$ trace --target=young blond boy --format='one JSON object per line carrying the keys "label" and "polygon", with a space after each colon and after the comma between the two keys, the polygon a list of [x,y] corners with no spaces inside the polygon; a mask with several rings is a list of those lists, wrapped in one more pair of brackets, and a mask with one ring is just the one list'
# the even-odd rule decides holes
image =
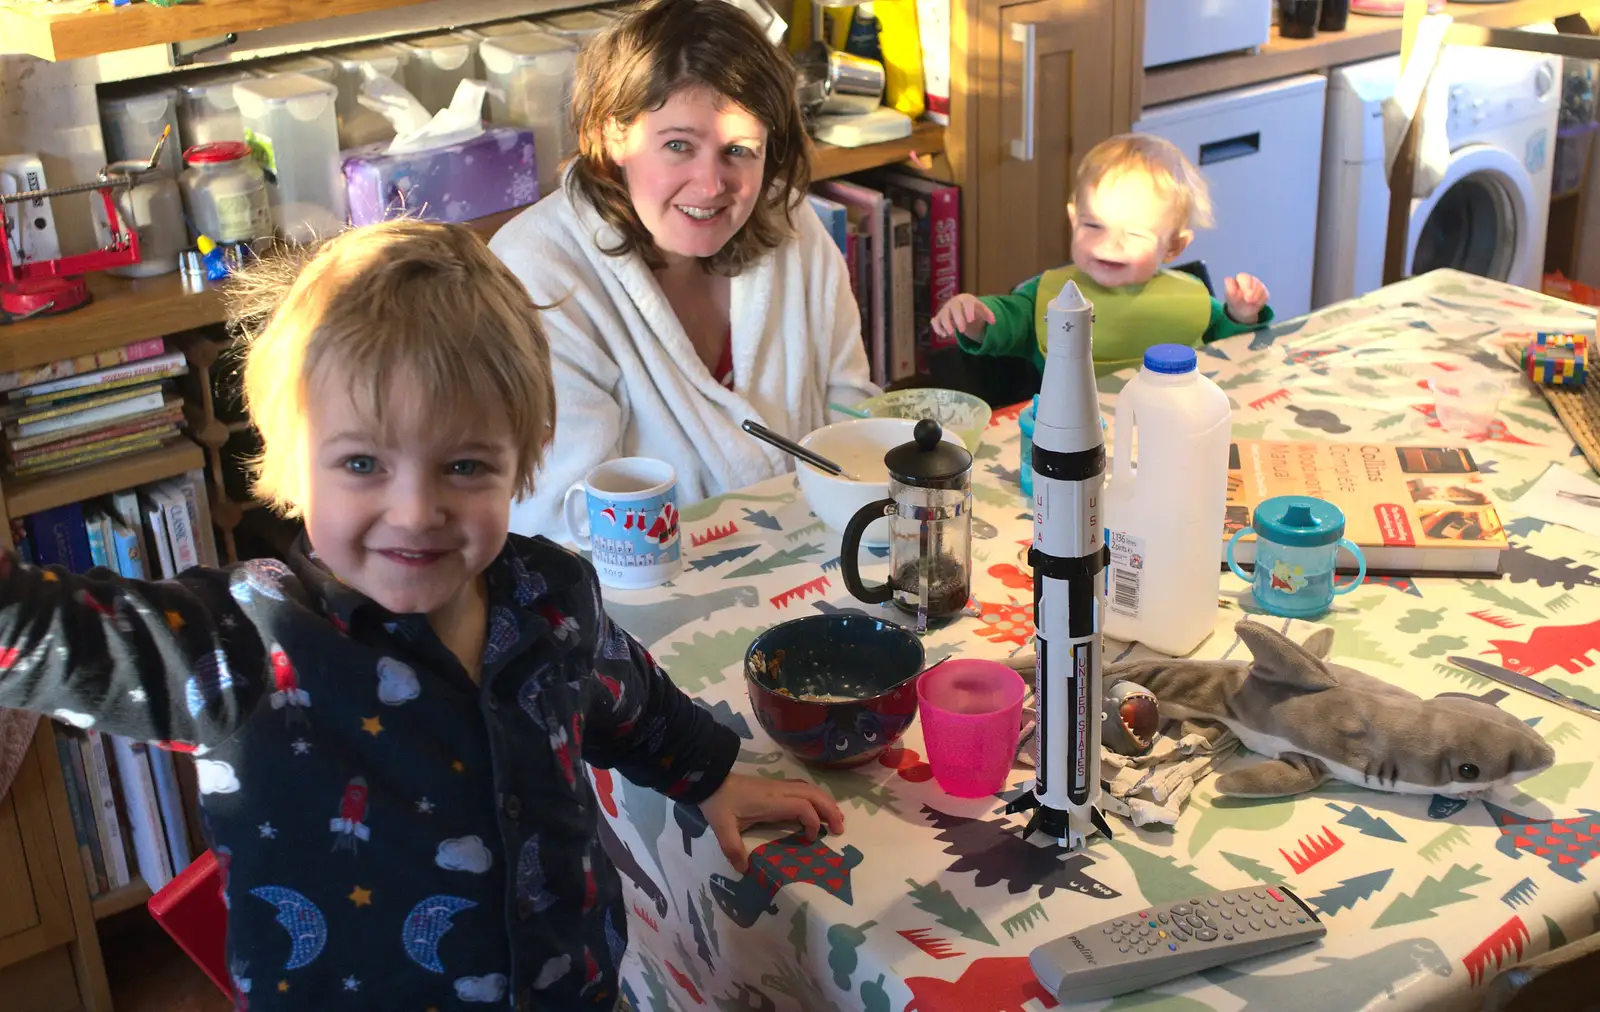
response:
{"label": "young blond boy", "polygon": [[957,336],[959,347],[971,354],[1029,358],[1042,371],[1046,349],[1045,309],[1068,280],[1075,281],[1095,310],[1093,353],[1097,375],[1140,364],[1145,348],[1162,343],[1202,344],[1259,328],[1273,321],[1266,286],[1247,273],[1225,279],[1226,303],[1214,299],[1198,279],[1163,266],[1175,262],[1193,239],[1193,229],[1211,225],[1211,208],[1207,184],[1187,158],[1169,141],[1146,134],[1125,134],[1105,140],[1086,153],[1076,176],[1074,198],[1067,208],[1072,230],[1072,263],[1027,280],[1006,295],[980,297],[965,293],[952,297],[933,319],[933,330],[942,337]]}
{"label": "young blond boy", "polygon": [[82,727],[166,743],[195,755],[209,840],[225,871],[229,956],[240,1007],[262,1010],[463,1008],[566,1009],[615,1005],[627,924],[617,873],[596,840],[597,805],[583,764],[607,767],[701,809],[736,869],[746,867],[740,830],[757,821],[797,818],[809,832],[843,829],[838,807],[815,787],[730,775],[739,739],[679,691],[639,644],[607,619],[592,566],[547,541],[506,535],[511,498],[527,490],[555,426],[548,346],[527,291],[467,228],[403,220],[351,231],[329,241],[303,263],[268,266],[243,283],[245,397],[263,439],[256,492],[307,527],[287,561],[255,560],[227,570],[191,569],[172,581],[143,582],[30,567],[0,554],[0,706],[28,708]]}

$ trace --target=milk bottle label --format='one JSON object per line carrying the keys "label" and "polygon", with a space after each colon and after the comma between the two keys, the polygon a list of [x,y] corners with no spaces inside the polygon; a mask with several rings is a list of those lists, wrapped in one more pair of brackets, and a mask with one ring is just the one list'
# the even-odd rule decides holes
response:
{"label": "milk bottle label", "polygon": [[1107,538],[1110,560],[1107,569],[1107,601],[1111,610],[1131,618],[1137,618],[1140,611],[1141,588],[1146,556],[1144,539],[1132,536],[1123,532],[1107,529]]}

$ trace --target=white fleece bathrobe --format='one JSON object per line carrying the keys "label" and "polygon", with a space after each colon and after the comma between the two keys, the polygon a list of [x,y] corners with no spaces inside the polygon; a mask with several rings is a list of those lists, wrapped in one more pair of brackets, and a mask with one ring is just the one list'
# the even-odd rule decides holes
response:
{"label": "white fleece bathrobe", "polygon": [[721,386],[703,364],[647,265],[637,255],[611,256],[601,251],[616,246],[618,236],[587,202],[563,186],[499,229],[489,245],[541,305],[559,304],[541,315],[551,346],[557,401],[556,435],[537,476],[534,495],[513,505],[511,531],[567,539],[561,504],[567,489],[603,460],[634,455],[660,458],[675,467],[680,507],[792,469],[792,458],[741,431],[740,424],[747,417],[796,440],[829,420],[828,402],[850,404],[879,392],[871,383],[845,260],[809,205],[794,211],[798,234],[732,279],[730,310],[734,390]]}

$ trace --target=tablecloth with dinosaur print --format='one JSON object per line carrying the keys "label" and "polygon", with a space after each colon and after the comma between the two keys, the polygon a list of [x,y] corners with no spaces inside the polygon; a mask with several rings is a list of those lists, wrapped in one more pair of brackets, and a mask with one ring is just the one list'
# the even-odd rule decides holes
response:
{"label": "tablecloth with dinosaur print", "polygon": [[[1328,924],[1323,944],[1260,958],[1089,1007],[1156,1012],[1344,1012],[1354,1009],[1476,1009],[1483,985],[1504,967],[1600,929],[1600,722],[1451,666],[1447,655],[1478,655],[1600,705],[1594,654],[1600,650],[1600,540],[1517,513],[1513,500],[1553,463],[1589,470],[1535,388],[1521,380],[1510,388],[1489,437],[1467,443],[1504,507],[1510,541],[1500,580],[1371,578],[1318,623],[1335,629],[1334,657],[1428,696],[1451,691],[1479,695],[1532,724],[1557,750],[1555,766],[1506,796],[1470,801],[1379,793],[1332,782],[1297,799],[1265,801],[1221,799],[1203,782],[1176,827],[1139,830],[1113,818],[1114,837],[1075,854],[1022,838],[1001,797],[962,801],[943,794],[922,758],[920,723],[890,753],[862,768],[829,772],[799,766],[763,734],[752,715],[740,665],[749,640],[766,626],[802,615],[858,608],[838,573],[839,536],[812,516],[789,475],[682,509],[685,573],[656,591],[607,592],[610,614],[648,645],[678,683],[745,739],[738,769],[759,776],[808,778],[828,788],[846,811],[846,833],[808,845],[777,830],[746,836],[756,848],[749,873],[734,874],[696,813],[598,769],[594,773],[633,911],[626,985],[636,1007],[661,1012],[825,1012],[1021,1012],[1055,1007],[1025,959],[1033,946],[1104,918],[1250,882],[1291,883]],[[1201,366],[1233,399],[1235,437],[1442,442],[1421,369],[1471,359],[1509,371],[1495,344],[1508,331],[1594,329],[1593,311],[1464,274],[1441,270],[1203,350]],[[1029,505],[1018,489],[1018,406],[996,412],[974,464],[974,594],[978,613],[928,635],[927,655],[1006,656],[1032,635],[1032,582],[1019,553],[1032,534]],[[1222,574],[1217,630],[1196,655],[1216,658],[1243,652],[1231,626],[1254,605],[1243,582]],[[1124,375],[1102,382],[1102,407],[1110,420]],[[1265,617],[1299,640],[1316,627]],[[1107,657],[1138,656],[1138,649],[1108,640]]]}

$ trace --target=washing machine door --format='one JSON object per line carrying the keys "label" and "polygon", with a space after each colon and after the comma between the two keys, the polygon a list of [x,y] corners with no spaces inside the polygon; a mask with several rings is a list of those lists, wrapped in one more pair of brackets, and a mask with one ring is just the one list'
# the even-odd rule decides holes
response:
{"label": "washing machine door", "polygon": [[1481,144],[1469,144],[1453,152],[1444,177],[1429,197],[1413,201],[1408,246],[1408,274],[1417,275],[1439,268],[1453,268],[1491,279],[1521,283],[1521,268],[1531,261],[1531,211],[1535,198],[1532,178],[1520,160],[1502,148]]}

